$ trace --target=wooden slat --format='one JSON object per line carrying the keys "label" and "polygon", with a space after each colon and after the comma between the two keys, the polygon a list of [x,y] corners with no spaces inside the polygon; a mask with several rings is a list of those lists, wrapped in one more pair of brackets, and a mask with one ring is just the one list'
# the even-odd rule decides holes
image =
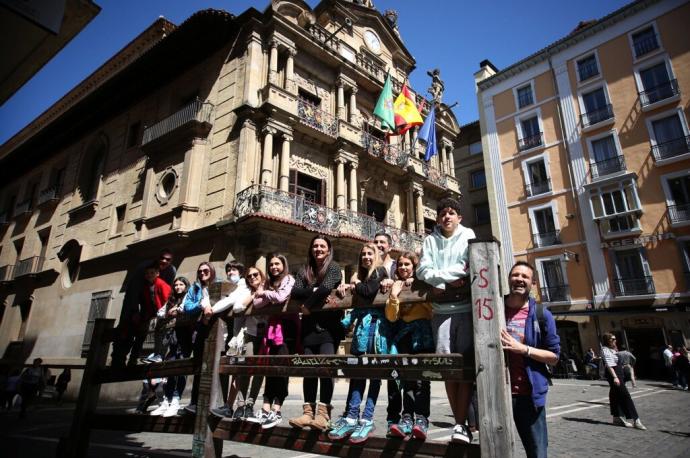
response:
{"label": "wooden slat", "polygon": [[151,432],[185,434],[193,434],[195,415],[185,415],[168,417],[134,414],[112,414],[96,413],[91,415],[89,424],[92,429],[115,430],[133,432]]}
{"label": "wooden slat", "polygon": [[164,377],[180,375],[189,375],[194,373],[196,369],[195,361],[190,357],[189,359],[184,359],[157,363],[139,364],[135,366],[119,368],[107,367],[98,372],[93,382],[99,384]]}
{"label": "wooden slat", "polygon": [[262,430],[259,425],[225,420],[220,421],[209,419],[209,424],[214,431],[213,436],[220,439],[295,451],[341,457],[378,458],[382,456],[389,457],[412,457],[425,458],[429,457],[478,458],[480,454],[479,446],[450,443],[445,442],[392,439],[378,436],[370,437],[365,444],[357,445],[351,445],[343,441],[334,442],[328,439],[327,435],[316,431],[308,431],[279,426],[268,430]]}
{"label": "wooden slat", "polygon": [[229,356],[221,358],[219,372],[225,374],[308,377],[363,378],[424,380],[463,380],[471,383],[475,380],[473,368],[463,367],[463,355],[445,355],[421,354],[419,355],[363,355],[359,356],[337,355],[317,355],[313,356],[295,355],[265,356]]}

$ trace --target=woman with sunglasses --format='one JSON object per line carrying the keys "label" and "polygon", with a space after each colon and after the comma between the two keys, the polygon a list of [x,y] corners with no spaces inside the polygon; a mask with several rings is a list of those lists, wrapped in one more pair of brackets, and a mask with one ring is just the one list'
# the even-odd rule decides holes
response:
{"label": "woman with sunglasses", "polygon": [[[208,288],[215,279],[215,269],[211,263],[205,261],[199,264],[197,271],[197,277],[195,281],[188,290],[183,303],[183,307],[184,313],[192,318],[200,318],[196,325],[195,334],[193,345],[193,354],[195,359],[201,359],[205,340],[207,338],[210,328],[210,320],[213,315],[213,311],[210,300]],[[190,413],[196,414],[196,404],[198,396],[199,384],[198,377],[195,376],[191,396],[191,403],[184,409]]]}
{"label": "woman with sunglasses", "polygon": [[[245,420],[254,416],[254,403],[257,398],[263,382],[263,376],[238,376],[236,382],[238,390],[237,395],[237,406],[233,415],[233,420]],[[243,317],[239,316],[244,320],[245,334],[245,355],[251,356],[260,354],[265,331],[265,322],[262,317],[251,316]],[[247,307],[258,295],[263,293],[266,280],[265,275],[262,270],[252,266],[247,269],[245,280],[249,289],[250,295],[243,304],[235,304],[232,311],[235,315],[243,313]]]}
{"label": "woman with sunglasses", "polygon": [[[290,297],[302,301],[300,308],[302,315],[302,327],[301,334],[304,355],[333,355],[344,335],[344,331],[340,323],[343,316],[342,310],[322,311],[312,314],[309,309],[324,303],[333,289],[341,283],[342,278],[341,269],[333,260],[332,242],[324,235],[317,235],[311,240],[308,253],[308,261],[297,276]],[[304,402],[302,415],[289,420],[291,426],[297,428],[313,428],[325,431],[329,425],[334,384],[333,378],[304,378],[303,383]],[[316,410],[316,398],[319,381],[321,386],[319,406]]]}
{"label": "woman with sunglasses", "polygon": [[[648,429],[641,422],[638,415],[633,401],[624,383],[624,377],[622,365],[618,364],[618,360],[616,342],[616,337],[610,333],[605,333],[602,338],[602,350],[601,354],[605,367],[605,375],[610,387],[609,395],[610,403],[610,410],[613,417],[613,424],[619,426],[632,427],[642,430]],[[626,420],[632,420],[632,422]]]}
{"label": "woman with sunglasses", "polygon": [[[258,308],[270,305],[284,305],[290,298],[290,294],[295,281],[293,276],[289,274],[288,262],[285,256],[276,253],[269,258],[268,269],[268,277],[264,290],[254,294],[253,307]],[[283,355],[294,354],[297,348],[300,323],[298,314],[289,314],[285,315],[271,315],[268,320],[266,333],[262,346],[262,354],[277,355]],[[263,429],[269,429],[282,422],[281,408],[288,393],[289,377],[267,377],[263,397],[263,407],[254,417],[248,418],[248,421],[260,424]]]}

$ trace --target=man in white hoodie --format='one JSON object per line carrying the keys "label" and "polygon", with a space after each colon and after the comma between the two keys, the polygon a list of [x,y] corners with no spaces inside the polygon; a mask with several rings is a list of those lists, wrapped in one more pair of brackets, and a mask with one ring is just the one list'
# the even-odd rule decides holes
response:
{"label": "man in white hoodie", "polygon": [[[476,237],[474,231],[461,225],[460,204],[458,200],[444,197],[437,205],[437,225],[432,233],[424,240],[422,256],[417,271],[417,277],[432,286],[437,293],[464,286],[468,275],[468,241]],[[471,310],[469,296],[467,302],[436,303],[432,302],[434,315],[432,327],[436,344],[436,352],[441,354],[460,353],[473,360],[473,332]],[[465,424],[473,386],[455,381],[446,381],[445,385],[448,398],[456,422],[451,439],[454,442],[470,443],[472,439],[471,433]]]}

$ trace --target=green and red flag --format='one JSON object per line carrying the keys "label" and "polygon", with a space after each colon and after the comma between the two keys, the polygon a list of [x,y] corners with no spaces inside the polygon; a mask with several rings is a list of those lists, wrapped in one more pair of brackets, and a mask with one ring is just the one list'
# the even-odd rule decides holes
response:
{"label": "green and red flag", "polygon": [[385,81],[382,91],[377,101],[373,114],[380,119],[383,130],[389,130],[394,133],[396,129],[394,110],[394,104],[391,79],[390,78],[390,74],[388,74]]}

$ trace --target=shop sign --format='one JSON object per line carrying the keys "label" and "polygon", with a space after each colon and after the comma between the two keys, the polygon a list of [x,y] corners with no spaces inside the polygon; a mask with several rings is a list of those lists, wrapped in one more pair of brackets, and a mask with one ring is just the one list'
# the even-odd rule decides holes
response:
{"label": "shop sign", "polygon": [[643,235],[639,237],[630,238],[614,240],[601,243],[601,248],[612,248],[630,246],[639,246],[663,240],[674,239],[676,234],[670,233],[663,233],[661,234],[657,234]]}

